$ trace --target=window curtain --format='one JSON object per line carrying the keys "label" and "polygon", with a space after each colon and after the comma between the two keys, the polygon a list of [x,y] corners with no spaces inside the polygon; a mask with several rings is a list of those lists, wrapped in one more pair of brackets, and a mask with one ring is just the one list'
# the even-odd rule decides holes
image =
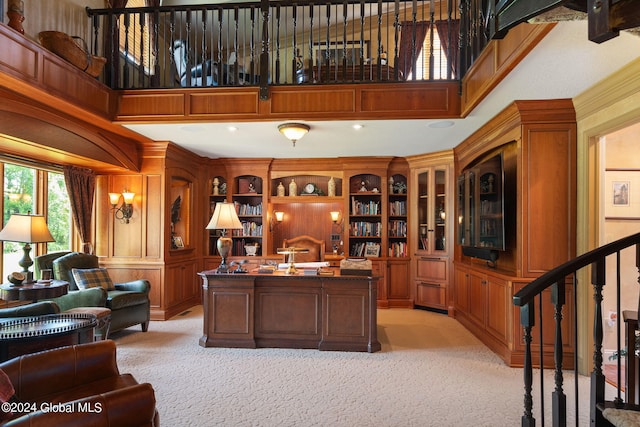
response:
{"label": "window curtain", "polygon": [[457,78],[458,74],[459,50],[459,42],[460,20],[441,20],[434,22],[440,39],[441,47],[447,59],[449,67],[447,71],[447,79]]}
{"label": "window curtain", "polygon": [[[111,26],[112,22],[105,22],[104,31],[106,32],[105,41],[105,55],[108,59],[107,66],[109,71],[106,75],[106,83],[112,87],[116,87],[115,83],[119,82],[120,70],[119,34],[119,26],[118,15],[113,15],[113,28],[108,28]],[[129,0],[107,0],[107,6],[111,9],[118,9],[125,8]],[[111,31],[111,35],[109,38],[109,31]],[[107,20],[109,17],[107,14]]]}
{"label": "window curtain", "polygon": [[423,46],[426,35],[430,27],[430,23],[427,21],[414,22],[410,21],[401,22],[401,33],[399,47],[398,59],[396,62],[399,66],[403,78],[406,79],[415,67],[415,62]]}
{"label": "window curtain", "polygon": [[73,219],[81,238],[82,244],[82,251],[86,253],[93,253],[93,247],[90,241],[93,202],[95,189],[95,174],[92,170],[70,166],[65,166],[63,169],[67,191],[70,200],[72,215]]}

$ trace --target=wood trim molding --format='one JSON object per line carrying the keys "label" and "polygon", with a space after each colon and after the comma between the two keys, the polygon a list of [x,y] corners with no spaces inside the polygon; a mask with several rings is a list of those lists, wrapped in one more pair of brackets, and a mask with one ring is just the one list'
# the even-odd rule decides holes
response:
{"label": "wood trim molding", "polygon": [[183,89],[179,88],[138,91],[121,91],[119,107],[115,121],[121,123],[141,123],[174,121],[178,120],[237,121],[265,121],[289,117],[294,114],[299,120],[328,119],[334,120],[339,116],[341,120],[393,118],[460,118],[460,103],[459,86],[457,82],[444,81],[440,82],[414,82],[375,84],[357,84],[274,86],[270,88],[270,99],[259,100],[258,87],[200,89]]}
{"label": "wood trim molding", "polygon": [[509,31],[504,38],[491,40],[474,63],[463,79],[462,86],[463,97],[462,102],[461,116],[466,117],[534,48],[551,30],[557,24],[553,23],[530,24],[522,23]]}

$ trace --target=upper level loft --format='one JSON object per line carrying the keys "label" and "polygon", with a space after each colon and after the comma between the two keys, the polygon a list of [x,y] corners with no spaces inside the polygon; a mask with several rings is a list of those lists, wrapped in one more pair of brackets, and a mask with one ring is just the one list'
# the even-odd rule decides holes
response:
{"label": "upper level loft", "polygon": [[[87,40],[93,54],[108,59],[100,79],[113,89],[173,88],[259,86],[261,99],[266,99],[272,86],[396,82],[459,81],[473,58],[487,42],[469,21],[469,8],[461,10],[458,0],[359,0],[277,1],[241,2],[179,6],[137,7],[150,3],[143,0],[128,0],[126,9],[87,9],[92,29],[91,40]],[[460,40],[466,48],[460,56]],[[466,25],[461,29],[461,24],[466,18]]]}

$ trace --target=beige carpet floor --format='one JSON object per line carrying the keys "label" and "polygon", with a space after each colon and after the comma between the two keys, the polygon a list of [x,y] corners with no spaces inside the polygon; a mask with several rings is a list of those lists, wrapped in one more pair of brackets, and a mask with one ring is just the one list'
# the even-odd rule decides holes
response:
{"label": "beige carpet floor", "polygon": [[[151,383],[155,391],[162,426],[330,426],[519,426],[523,408],[523,388],[522,370],[507,367],[501,360],[455,320],[444,315],[421,310],[394,309],[378,311],[378,334],[383,350],[374,354],[285,349],[228,349],[199,347],[198,340],[202,333],[202,306],[197,306],[168,321],[152,322],[146,334],[133,327],[113,335],[118,347],[118,361],[121,371],[132,373],[138,381]],[[579,425],[588,425],[588,377],[579,377],[581,399]],[[569,402],[573,402],[573,375],[565,373],[565,390]],[[568,425],[575,425],[575,415],[571,405]],[[548,395],[552,390],[553,381],[545,386]],[[553,372],[545,371],[550,380]],[[539,371],[533,380],[538,383]]]}

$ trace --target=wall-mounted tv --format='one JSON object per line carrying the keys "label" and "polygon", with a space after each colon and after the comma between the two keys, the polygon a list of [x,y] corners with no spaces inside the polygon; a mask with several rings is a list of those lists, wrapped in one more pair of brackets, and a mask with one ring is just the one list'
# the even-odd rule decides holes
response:
{"label": "wall-mounted tv", "polygon": [[504,183],[503,152],[500,150],[480,159],[466,169],[458,178],[457,189],[458,223],[457,238],[464,255],[487,260],[494,263],[497,259],[500,252],[506,250],[505,234]]}

